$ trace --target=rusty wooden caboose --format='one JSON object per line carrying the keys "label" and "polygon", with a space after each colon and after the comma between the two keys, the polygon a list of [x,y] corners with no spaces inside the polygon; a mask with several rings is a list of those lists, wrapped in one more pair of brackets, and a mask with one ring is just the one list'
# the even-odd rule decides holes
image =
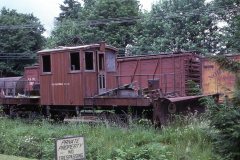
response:
{"label": "rusty wooden caboose", "polygon": [[50,106],[70,106],[68,105],[77,106],[84,106],[84,98],[87,97],[93,97],[93,96],[104,92],[115,87],[116,83],[114,76],[116,73],[116,53],[117,49],[104,43],[96,44],[69,47],[61,47],[54,49],[43,50],[39,52],[40,62],[40,81],[41,87],[40,91],[41,99],[41,105]]}

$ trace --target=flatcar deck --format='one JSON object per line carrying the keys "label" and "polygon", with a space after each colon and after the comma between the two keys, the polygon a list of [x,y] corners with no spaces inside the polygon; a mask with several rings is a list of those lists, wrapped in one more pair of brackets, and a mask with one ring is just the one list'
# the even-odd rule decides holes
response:
{"label": "flatcar deck", "polygon": [[93,97],[85,98],[84,101],[85,105],[89,105],[104,106],[111,106],[116,104],[120,106],[134,106],[145,107],[150,105],[151,103],[150,99],[149,98],[141,97],[103,97],[105,96],[101,97],[102,96],[98,97]]}

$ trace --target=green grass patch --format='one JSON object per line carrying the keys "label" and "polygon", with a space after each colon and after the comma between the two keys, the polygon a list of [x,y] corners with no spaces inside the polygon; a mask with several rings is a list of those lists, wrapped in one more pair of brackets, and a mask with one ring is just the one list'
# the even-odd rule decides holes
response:
{"label": "green grass patch", "polygon": [[176,125],[167,127],[161,130],[157,130],[150,126],[134,125],[128,128],[107,127],[102,125],[72,124],[51,124],[45,121],[28,122],[24,122],[21,120],[13,120],[2,118],[4,119],[0,119],[0,153],[3,154],[20,156],[24,157],[48,160],[54,158],[54,149],[55,139],[62,138],[65,136],[85,136],[87,160],[131,160],[135,159],[148,160],[150,159],[155,160],[189,160],[196,159],[200,160],[215,159],[216,155],[212,151],[212,146],[210,138],[207,133],[208,127],[207,123],[198,121],[185,126]]}
{"label": "green grass patch", "polygon": [[3,160],[34,160],[32,159],[25,158],[13,156],[5,155],[0,154],[0,159]]}

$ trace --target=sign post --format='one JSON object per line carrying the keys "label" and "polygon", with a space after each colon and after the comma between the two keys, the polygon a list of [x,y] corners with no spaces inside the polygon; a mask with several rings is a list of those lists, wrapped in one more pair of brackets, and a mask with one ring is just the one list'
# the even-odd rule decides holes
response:
{"label": "sign post", "polygon": [[84,137],[79,136],[77,137],[69,137],[61,139],[57,139],[55,143],[56,151],[56,160],[85,160],[86,158],[85,152]]}

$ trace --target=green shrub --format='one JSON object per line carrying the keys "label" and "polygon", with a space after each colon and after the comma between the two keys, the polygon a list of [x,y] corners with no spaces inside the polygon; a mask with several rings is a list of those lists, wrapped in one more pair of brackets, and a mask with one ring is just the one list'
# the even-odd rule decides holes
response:
{"label": "green shrub", "polygon": [[239,160],[240,158],[240,108],[235,106],[228,106],[225,104],[221,104],[219,105],[215,103],[213,99],[208,99],[205,101],[208,106],[208,116],[210,121],[210,125],[217,131],[213,134],[214,145],[215,151],[224,157],[224,159],[230,159]]}
{"label": "green shrub", "polygon": [[171,159],[173,158],[173,154],[170,149],[170,147],[166,147],[165,145],[158,143],[150,143],[150,144],[142,146],[143,147],[133,147],[122,149],[116,149],[112,152],[111,157],[111,159],[116,160],[160,160],[164,159],[166,160]]}
{"label": "green shrub", "polygon": [[192,80],[188,80],[186,86],[186,87],[188,91],[187,95],[190,96],[196,95],[200,95],[202,93],[200,87],[197,83]]}

